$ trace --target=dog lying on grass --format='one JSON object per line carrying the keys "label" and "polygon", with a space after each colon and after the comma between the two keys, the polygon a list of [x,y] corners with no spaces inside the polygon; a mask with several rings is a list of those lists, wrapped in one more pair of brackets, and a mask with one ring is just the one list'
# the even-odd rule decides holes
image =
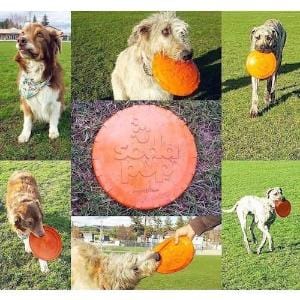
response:
{"label": "dog lying on grass", "polygon": [[160,255],[152,251],[148,251],[143,253],[137,254],[128,253],[124,254],[105,254],[100,249],[93,245],[77,240],[73,240],[71,252],[72,262],[71,266],[72,277],[71,281],[72,285],[72,289],[87,289],[110,290],[117,290],[134,289],[142,278],[152,275],[156,270],[159,264],[160,259]]}
{"label": "dog lying on grass", "polygon": [[261,253],[262,249],[268,239],[269,248],[269,252],[273,251],[273,243],[271,235],[269,231],[271,226],[274,222],[276,218],[275,205],[275,200],[285,200],[282,189],[278,187],[267,190],[266,197],[248,196],[243,196],[232,208],[227,210],[222,211],[226,213],[231,213],[236,211],[240,224],[243,235],[243,238],[247,252],[250,254],[251,252],[246,232],[247,218],[248,214],[252,217],[252,221],[249,229],[250,229],[252,240],[256,245],[257,240],[254,234],[254,230],[255,224],[260,231],[261,231],[263,235],[262,240],[260,244],[257,249],[257,254]]}

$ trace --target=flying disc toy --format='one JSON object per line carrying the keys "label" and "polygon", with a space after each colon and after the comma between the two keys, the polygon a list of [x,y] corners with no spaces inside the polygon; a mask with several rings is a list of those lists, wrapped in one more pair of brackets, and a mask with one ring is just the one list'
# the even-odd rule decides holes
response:
{"label": "flying disc toy", "polygon": [[272,53],[264,53],[254,50],[255,51],[251,51],[247,58],[246,63],[246,67],[249,74],[254,77],[260,79],[265,79],[271,76],[275,72],[276,66],[276,59],[274,54]]}
{"label": "flying disc toy", "polygon": [[198,88],[200,81],[200,74],[198,69],[195,63],[191,60],[187,61],[179,60],[175,60],[160,53],[156,53],[153,59],[152,68],[153,75],[156,80],[163,89],[167,91],[171,94],[179,96],[187,96],[191,94]]}
{"label": "flying disc toy", "polygon": [[168,239],[157,245],[154,249],[154,251],[159,253],[161,257],[160,264],[158,268],[157,267],[157,272],[164,274],[173,273],[179,271],[183,269],[188,265],[189,265],[192,260],[194,256],[195,250],[192,242],[187,236],[183,236],[179,238],[178,244],[175,244],[175,240],[173,237]]}
{"label": "flying disc toy", "polygon": [[279,215],[281,217],[286,217],[290,214],[291,210],[291,205],[289,201],[287,200],[276,200],[275,203],[275,210],[278,216]]}
{"label": "flying disc toy", "polygon": [[60,256],[62,249],[62,241],[60,236],[58,232],[52,227],[44,225],[45,235],[42,237],[37,237],[32,234],[29,235],[29,242],[33,255],[38,258],[48,261],[50,260],[54,260]]}
{"label": "flying disc toy", "polygon": [[196,167],[197,153],[193,135],[183,121],[170,111],[154,105],[135,105],[118,112],[105,122],[95,137],[92,153],[92,158],[94,173],[101,187],[114,199],[123,205],[132,208],[144,210],[164,206],[173,201],[184,192],[192,180]]}

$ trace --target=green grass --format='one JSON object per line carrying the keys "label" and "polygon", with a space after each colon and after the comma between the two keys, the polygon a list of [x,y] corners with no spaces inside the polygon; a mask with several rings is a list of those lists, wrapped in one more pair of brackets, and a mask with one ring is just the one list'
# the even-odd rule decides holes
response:
{"label": "green grass", "polygon": [[[145,290],[151,289],[156,290],[162,289],[163,290],[171,289],[176,290],[199,289],[204,290],[221,289],[221,279],[220,275],[221,271],[221,256],[195,256],[191,264],[181,271],[171,274],[162,274],[156,273],[149,277],[142,280],[139,284],[136,289]],[[120,253],[127,252],[135,253],[142,252],[146,249],[142,247],[119,247],[114,247],[102,248],[106,252]]]}
{"label": "green grass", "polygon": [[[70,289],[70,219],[69,215],[70,207],[70,162],[64,161],[37,161],[33,162],[1,161],[0,164],[0,243],[1,247],[0,252],[0,289]],[[40,272],[38,260],[30,254],[25,253],[23,243],[12,230],[7,220],[7,216],[4,204],[7,180],[15,170],[27,170],[33,173],[38,183],[42,199],[42,203],[44,214],[44,223],[54,227],[59,231],[62,237],[64,249],[61,256],[56,260],[49,263],[50,272],[46,275]]]}
{"label": "green grass", "polygon": [[221,256],[195,256],[191,264],[184,269],[178,272],[171,274],[162,274],[156,273],[152,276],[149,277],[142,280],[137,287],[137,289],[150,290],[165,290],[169,289],[178,290],[206,290],[221,289],[221,281],[220,277],[221,263]]}
{"label": "green grass", "polygon": [[[268,159],[300,159],[300,120],[299,115],[300,111],[299,100],[300,91],[299,87],[300,69],[299,53],[300,43],[299,35],[300,27],[299,19],[300,13],[296,12],[224,12],[222,20],[222,61],[223,89],[223,140],[224,158],[229,160]],[[256,119],[251,119],[249,115],[251,96],[251,80],[245,70],[245,61],[250,49],[250,32],[253,27],[261,24],[268,18],[278,18],[283,24],[287,32],[287,42],[284,51],[282,65],[278,79],[276,104]],[[265,89],[265,82],[260,82],[260,110],[264,109],[263,93]]]}
{"label": "green grass", "polygon": [[0,89],[0,159],[4,160],[6,159],[17,160],[36,159],[40,160],[47,159],[70,159],[70,107],[71,63],[71,43],[63,43],[62,52],[59,59],[64,70],[64,77],[66,88],[66,94],[65,98],[67,106],[67,110],[63,114],[59,124],[60,137],[54,141],[49,141],[48,134],[48,124],[36,123],[33,128],[32,136],[29,142],[25,144],[18,144],[17,137],[21,133],[23,121],[23,115],[19,107],[19,96],[17,84],[18,65],[13,59],[16,53],[15,42],[0,42],[0,76],[1,80]]}
{"label": "green grass", "polygon": [[[97,99],[112,99],[112,93],[110,81],[110,76],[113,69],[118,54],[127,47],[127,40],[132,30],[133,26],[139,23],[143,19],[149,16],[151,12],[72,12],[72,34],[73,38],[72,61],[72,98],[75,100],[84,100],[89,101]],[[221,55],[221,12],[180,12],[176,14],[182,19],[189,24],[191,41],[192,46],[194,50],[194,58],[201,71],[201,86],[194,98],[208,99],[215,100],[220,98],[220,75],[221,67],[220,63]]]}
{"label": "green grass", "polygon": [[[292,205],[292,213],[286,218],[277,218],[270,231],[274,241],[275,248],[274,252],[269,253],[267,247],[265,246],[261,255],[253,254],[247,254],[243,243],[242,234],[236,214],[223,214],[223,219],[222,240],[223,246],[222,269],[222,284],[224,289],[300,289],[300,281],[299,265],[300,257],[300,201],[299,197],[300,193],[300,162],[290,161],[224,161],[222,167],[222,191],[223,199],[222,204],[224,208],[232,207],[240,197],[247,195],[252,195],[263,196],[268,188],[276,186],[282,187],[286,196],[290,201]],[[256,233],[259,242],[262,236],[256,228]],[[251,245],[252,250],[255,250],[255,246]]]}

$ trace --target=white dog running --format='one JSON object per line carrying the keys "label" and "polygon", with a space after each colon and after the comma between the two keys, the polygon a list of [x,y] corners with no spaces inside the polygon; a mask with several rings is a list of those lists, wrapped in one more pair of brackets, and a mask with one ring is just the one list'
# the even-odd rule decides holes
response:
{"label": "white dog running", "polygon": [[247,252],[250,254],[251,252],[246,232],[247,215],[251,215],[253,218],[249,229],[251,233],[253,242],[256,243],[256,238],[253,231],[256,223],[258,229],[263,233],[262,241],[257,249],[257,254],[260,254],[263,247],[268,238],[269,251],[273,251],[273,244],[271,235],[269,231],[271,224],[273,224],[276,218],[275,207],[275,200],[284,200],[282,189],[277,187],[267,190],[266,197],[248,196],[243,196],[232,208],[227,210],[222,211],[226,213],[231,213],[236,211],[242,229],[243,237]]}

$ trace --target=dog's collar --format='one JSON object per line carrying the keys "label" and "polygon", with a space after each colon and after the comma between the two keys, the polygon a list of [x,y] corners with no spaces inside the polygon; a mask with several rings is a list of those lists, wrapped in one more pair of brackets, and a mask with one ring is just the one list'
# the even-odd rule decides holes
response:
{"label": "dog's collar", "polygon": [[151,68],[150,68],[148,64],[147,66],[144,62],[143,64],[143,69],[146,75],[151,76],[153,76]]}
{"label": "dog's collar", "polygon": [[39,93],[45,86],[49,86],[50,85],[50,81],[52,76],[50,76],[46,79],[47,80],[35,82],[33,78],[29,77],[27,73],[23,72],[20,79],[19,89],[21,96],[27,100],[33,97]]}
{"label": "dog's collar", "polygon": [[153,76],[152,71],[151,62],[150,64],[150,59],[144,54],[142,54],[142,57],[143,69],[146,75],[151,76]]}

